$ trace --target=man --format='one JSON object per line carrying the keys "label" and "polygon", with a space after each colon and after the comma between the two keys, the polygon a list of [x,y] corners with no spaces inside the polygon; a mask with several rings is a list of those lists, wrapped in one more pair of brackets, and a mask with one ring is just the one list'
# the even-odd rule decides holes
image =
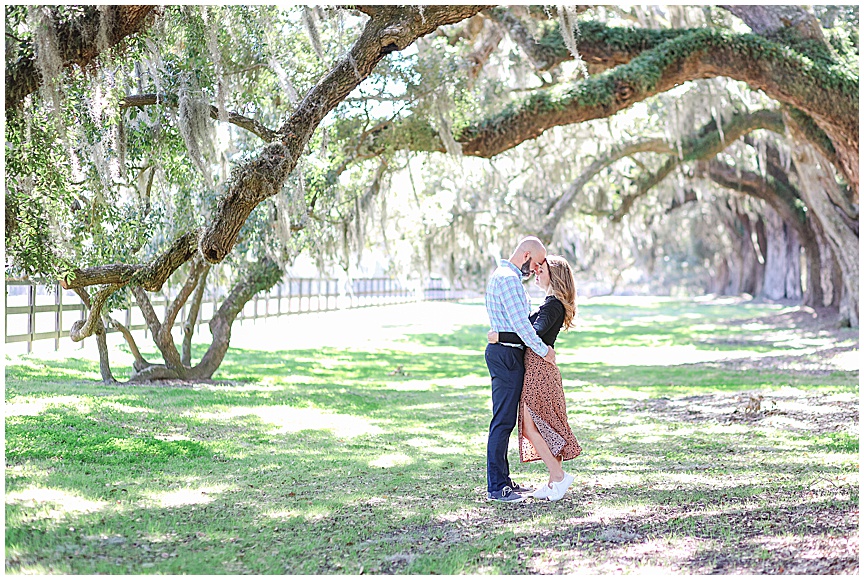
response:
{"label": "man", "polygon": [[526,291],[522,285],[522,278],[530,276],[546,259],[546,249],[537,237],[527,237],[521,240],[509,260],[502,260],[487,283],[486,306],[492,330],[515,332],[527,346],[504,343],[487,344],[485,355],[487,366],[491,377],[493,414],[490,424],[487,447],[487,496],[489,500],[513,503],[522,501],[527,497],[519,494],[531,490],[517,486],[510,478],[507,454],[509,439],[516,422],[524,375],[523,348],[528,347],[549,362],[555,362],[555,351],[543,343],[529,321],[530,305]]}

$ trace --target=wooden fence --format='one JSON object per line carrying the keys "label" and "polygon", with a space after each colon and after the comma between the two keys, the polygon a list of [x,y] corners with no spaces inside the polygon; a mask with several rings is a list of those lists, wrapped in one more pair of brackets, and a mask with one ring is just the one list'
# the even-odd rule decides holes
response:
{"label": "wooden fence", "polygon": [[[403,287],[398,280],[387,278],[363,278],[354,280],[348,285],[334,279],[295,279],[285,280],[269,291],[255,295],[238,315],[237,320],[241,321],[307,312],[319,312],[344,308],[353,308],[410,302],[420,300],[449,300],[462,296],[434,286],[424,290],[420,296],[415,289]],[[38,282],[6,279],[5,306],[5,343],[26,342],[28,354],[34,341],[53,339],[55,350],[60,349],[60,339],[68,337],[74,321],[84,318],[86,310],[79,297],[72,291],[64,290],[56,283],[50,287]],[[209,322],[225,295],[224,289],[214,288],[205,293],[197,323],[200,331],[200,325]],[[129,307],[122,313],[114,312],[114,316],[130,330],[144,330],[146,338],[148,327],[133,298]],[[151,303],[158,314],[161,306],[163,316],[171,301],[167,294],[151,296]],[[188,306],[184,306],[175,323],[175,327],[181,326],[185,320]],[[10,335],[10,317],[12,324],[14,332]],[[107,332],[118,332],[112,328]]]}

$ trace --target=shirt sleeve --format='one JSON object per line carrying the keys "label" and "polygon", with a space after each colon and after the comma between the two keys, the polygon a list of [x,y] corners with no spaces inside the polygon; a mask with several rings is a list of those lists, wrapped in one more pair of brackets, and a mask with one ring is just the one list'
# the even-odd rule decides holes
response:
{"label": "shirt sleeve", "polygon": [[539,314],[534,323],[533,326],[538,335],[543,335],[552,330],[559,330],[563,323],[564,315],[564,306],[557,300],[551,300],[540,309]]}
{"label": "shirt sleeve", "polygon": [[515,277],[508,277],[502,281],[501,290],[505,315],[508,319],[512,327],[526,345],[541,357],[545,357],[549,348],[539,337],[528,319],[528,306],[525,292],[520,283]]}

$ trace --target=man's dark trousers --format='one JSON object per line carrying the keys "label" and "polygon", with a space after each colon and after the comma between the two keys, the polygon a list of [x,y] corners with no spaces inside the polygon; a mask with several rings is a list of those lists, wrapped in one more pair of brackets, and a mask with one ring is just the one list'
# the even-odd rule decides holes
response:
{"label": "man's dark trousers", "polygon": [[487,344],[485,358],[491,378],[493,416],[490,424],[487,447],[487,492],[497,492],[511,484],[507,453],[510,436],[517,420],[518,407],[523,385],[524,371],[524,353],[522,349],[496,344]]}

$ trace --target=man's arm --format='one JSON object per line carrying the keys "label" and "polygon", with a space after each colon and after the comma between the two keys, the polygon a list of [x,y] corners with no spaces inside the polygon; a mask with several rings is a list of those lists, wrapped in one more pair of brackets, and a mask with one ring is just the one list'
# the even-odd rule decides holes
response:
{"label": "man's arm", "polygon": [[514,277],[506,277],[502,282],[500,290],[505,313],[512,327],[526,345],[540,356],[545,358],[550,349],[539,337],[528,319],[528,307],[524,291],[519,281]]}

